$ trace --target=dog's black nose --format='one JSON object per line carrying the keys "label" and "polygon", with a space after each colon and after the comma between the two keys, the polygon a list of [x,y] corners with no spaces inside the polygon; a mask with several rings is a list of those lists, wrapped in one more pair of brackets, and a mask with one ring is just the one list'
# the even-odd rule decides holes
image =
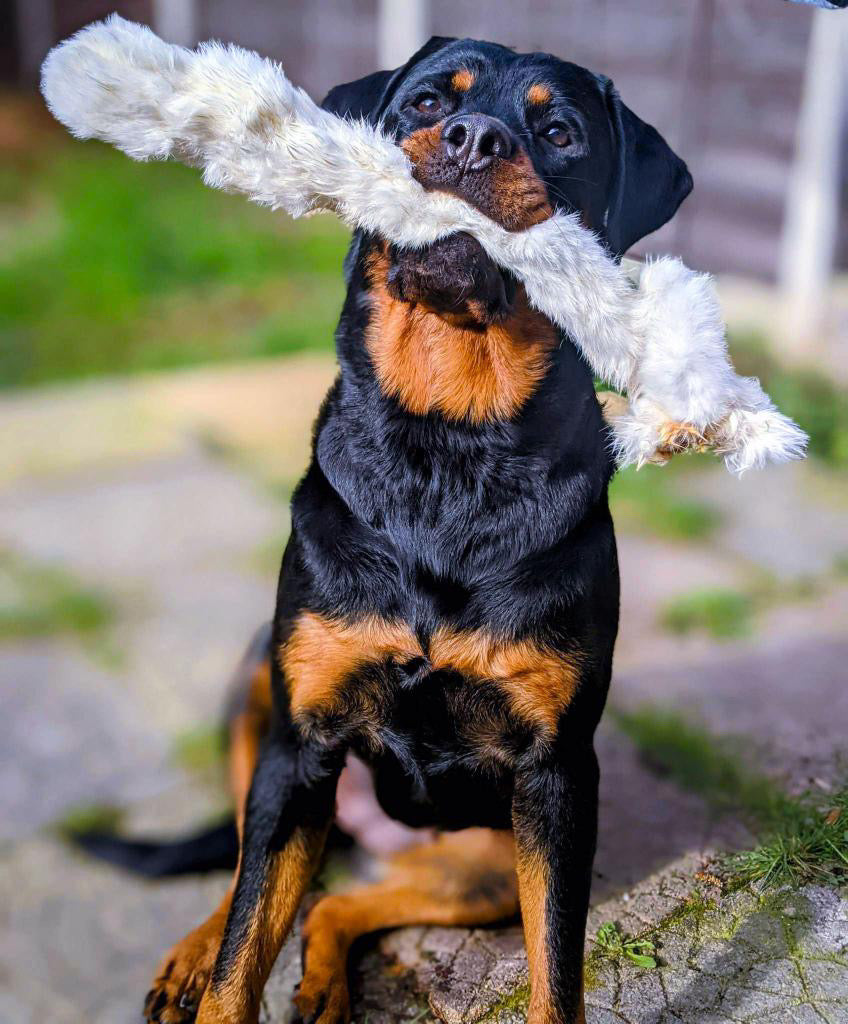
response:
{"label": "dog's black nose", "polygon": [[515,140],[508,127],[496,118],[478,113],[455,115],[447,120],[442,131],[442,145],[449,160],[459,166],[462,172],[469,170],[480,170],[492,163],[495,158],[510,159],[515,149]]}

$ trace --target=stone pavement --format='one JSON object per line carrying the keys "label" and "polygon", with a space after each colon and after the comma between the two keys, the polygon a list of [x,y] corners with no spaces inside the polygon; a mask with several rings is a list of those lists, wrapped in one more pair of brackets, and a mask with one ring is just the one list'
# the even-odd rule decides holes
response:
{"label": "stone pavement", "polygon": [[[51,824],[82,805],[113,804],[124,809],[127,829],[155,834],[188,830],[222,811],[226,800],[214,774],[193,772],[179,752],[187,738],[217,722],[230,674],[252,629],[271,612],[275,570],[267,550],[280,547],[287,527],[283,494],[304,464],[311,417],[333,372],[328,361],[300,359],[88,385],[0,399],[0,435],[17,439],[0,454],[0,548],[36,565],[55,564],[113,598],[117,616],[107,639],[122,659],[102,658],[70,636],[9,639],[0,644],[0,1015],[1,1024],[133,1021],[160,954],[210,909],[227,882],[223,876],[149,884],[80,857],[55,838]],[[752,761],[794,790],[840,779],[848,709],[845,667],[848,588],[832,570],[848,549],[845,484],[811,466],[774,470],[738,485],[717,468],[685,476],[685,490],[722,508],[724,523],[711,540],[689,545],[634,533],[620,536],[623,583],[622,623],[612,700],[624,709],[650,703],[681,710],[721,735],[745,736]],[[615,963],[598,964],[588,987],[589,1023],[848,1021],[848,943],[845,895],[812,887],[767,898],[745,890],[729,898],[702,892],[714,905],[701,912],[681,913],[704,887],[693,877],[711,850],[746,846],[753,840],[740,822],[715,816],[701,799],[651,771],[609,718],[598,735],[602,770],[601,825],[590,935],[606,920],[656,937],[661,967],[651,972]],[[405,929],[362,944],[352,973],[357,1021],[521,1021],[526,968],[520,931],[514,923],[496,930]],[[720,645],[704,633],[677,637],[660,627],[659,610],[670,600],[700,587],[743,588],[763,574],[786,582],[808,573],[821,582],[807,597],[773,603],[758,615],[753,636]],[[280,956],[262,1011],[268,1024],[286,1021],[299,969],[296,938]]]}

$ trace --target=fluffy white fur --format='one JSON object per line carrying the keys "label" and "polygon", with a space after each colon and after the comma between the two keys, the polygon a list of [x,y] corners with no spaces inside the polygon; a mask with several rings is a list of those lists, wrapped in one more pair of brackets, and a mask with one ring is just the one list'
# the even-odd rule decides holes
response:
{"label": "fluffy white fur", "polygon": [[300,216],[318,209],[332,210],[351,226],[368,229],[400,245],[419,247],[460,229],[475,235],[492,259],[523,281],[530,302],[569,334],[598,376],[629,392],[628,412],[614,420],[614,442],[620,463],[641,463],[655,455],[674,423],[687,424],[722,454],[732,472],[803,455],[807,437],[774,407],[756,381],[736,376],[728,360],[722,317],[711,280],[668,258],[646,265],[636,287],[577,216],[561,213],[523,232],[508,232],[457,197],[426,191],[414,180],[405,154],[378,129],[360,121],[346,121],[320,109],[304,91],[291,84],[279,65],[237,47],[208,43],[193,51],[164,43],[148,29],[113,16],[81,31],[49,53],[42,71],[42,90],[52,113],[78,137],[106,140],[137,160],[174,158],[202,169],[207,185],[246,194],[251,200]]}

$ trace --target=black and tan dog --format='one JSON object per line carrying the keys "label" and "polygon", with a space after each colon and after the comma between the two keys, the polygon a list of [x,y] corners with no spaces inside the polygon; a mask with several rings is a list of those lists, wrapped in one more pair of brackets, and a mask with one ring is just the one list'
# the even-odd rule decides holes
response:
{"label": "black and tan dog", "polygon": [[[304,1020],[331,1024],[349,1019],[345,956],[357,935],[404,924],[479,925],[522,912],[530,971],[532,1024],[583,1021],[582,960],[596,830],[598,769],[592,741],[607,695],[618,616],[618,569],[606,488],[614,468],[591,374],[569,341],[529,307],[521,288],[492,264],[472,237],[457,234],[420,252],[398,251],[375,237],[355,236],[345,265],[348,291],[336,336],[340,373],[317,418],[311,463],[292,500],[292,535],[284,556],[272,629],[260,643],[240,710],[231,721],[231,763],[241,850],[232,890],[211,918],[168,953],[144,1008],[149,1021],[245,1024],[256,1020],[262,988],[317,865],[334,815],[336,784],[349,751],[371,766],[379,803],[396,820],[440,830],[440,839],[394,858],[380,884],[320,900],[304,925],[304,976],[295,1001]],[[623,105],[609,80],[545,54],[521,55],[494,44],[434,38],[402,68],[334,88],[324,102],[334,112],[383,121],[408,154],[424,187],[453,191],[511,230],[524,228],[562,207],[576,210],[617,254],[670,218],[691,188],[690,174],[657,133]]]}

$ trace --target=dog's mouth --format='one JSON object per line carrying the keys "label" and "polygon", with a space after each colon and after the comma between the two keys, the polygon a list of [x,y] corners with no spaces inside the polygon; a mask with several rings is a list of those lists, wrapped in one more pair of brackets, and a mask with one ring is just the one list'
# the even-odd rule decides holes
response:
{"label": "dog's mouth", "polygon": [[404,250],[389,246],[383,252],[380,260],[372,261],[372,271],[384,280],[390,297],[402,302],[417,305],[440,316],[456,326],[468,327],[483,326],[504,321],[513,310],[519,283],[489,258],[478,241],[466,233],[458,232],[418,250]]}
{"label": "dog's mouth", "polygon": [[519,144],[507,158],[491,154],[483,159],[458,159],[445,139],[444,121],[430,127],[414,132],[400,143],[413,166],[413,176],[428,190],[443,191],[459,196],[495,222],[510,231],[519,231],[550,218],[552,211],[546,188],[537,174],[527,153]]}

